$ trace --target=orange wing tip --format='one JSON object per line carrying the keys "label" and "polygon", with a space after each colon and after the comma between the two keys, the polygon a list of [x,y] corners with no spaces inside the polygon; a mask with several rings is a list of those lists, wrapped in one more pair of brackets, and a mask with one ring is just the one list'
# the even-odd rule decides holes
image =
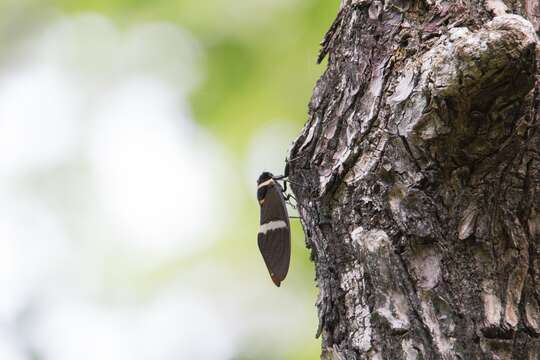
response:
{"label": "orange wing tip", "polygon": [[272,278],[272,280],[277,287],[280,287],[280,284],[282,280],[275,276],[270,277]]}

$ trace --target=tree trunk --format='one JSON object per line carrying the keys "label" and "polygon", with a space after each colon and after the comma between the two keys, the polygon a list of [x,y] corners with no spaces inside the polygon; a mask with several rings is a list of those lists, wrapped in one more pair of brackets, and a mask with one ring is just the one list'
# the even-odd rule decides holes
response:
{"label": "tree trunk", "polygon": [[290,174],[309,248],[316,266],[316,279],[320,292],[317,302],[323,359],[540,359],[540,139],[538,111],[540,104],[536,46],[540,12],[537,0],[349,0],[342,3],[338,16],[323,41],[320,61],[328,54],[329,66],[318,82],[310,103],[308,122],[290,151]]}

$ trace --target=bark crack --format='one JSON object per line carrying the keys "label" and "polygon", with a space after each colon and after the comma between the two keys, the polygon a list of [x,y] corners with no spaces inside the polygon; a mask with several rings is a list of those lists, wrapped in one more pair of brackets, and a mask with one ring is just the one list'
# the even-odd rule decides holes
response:
{"label": "bark crack", "polygon": [[316,279],[320,291],[317,303],[323,359],[429,359],[538,358],[540,350],[540,266],[537,256],[540,233],[540,142],[538,128],[537,37],[534,26],[522,17],[506,13],[500,1],[473,0],[453,2],[429,0],[424,3],[406,0],[384,2],[373,0],[354,0],[344,3],[322,44],[319,62],[328,56],[328,68],[316,85],[309,107],[309,120],[290,151],[290,180],[307,186],[292,186],[299,204],[302,222],[316,265]]}

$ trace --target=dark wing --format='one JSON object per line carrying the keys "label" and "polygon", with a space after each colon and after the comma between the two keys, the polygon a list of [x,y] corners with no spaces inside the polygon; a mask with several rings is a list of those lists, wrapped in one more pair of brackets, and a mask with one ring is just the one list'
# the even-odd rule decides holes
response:
{"label": "dark wing", "polygon": [[284,280],[288,272],[291,248],[290,239],[290,227],[288,215],[284,198],[280,186],[276,183],[269,186],[261,206],[261,228],[258,237],[258,245],[266,265],[273,281],[277,286]]}
{"label": "dark wing", "polygon": [[275,182],[267,186],[266,192],[264,196],[264,202],[261,204],[260,223],[262,225],[271,221],[276,221],[280,220],[284,221],[289,222],[288,214],[285,201],[283,195],[282,189],[280,185]]}

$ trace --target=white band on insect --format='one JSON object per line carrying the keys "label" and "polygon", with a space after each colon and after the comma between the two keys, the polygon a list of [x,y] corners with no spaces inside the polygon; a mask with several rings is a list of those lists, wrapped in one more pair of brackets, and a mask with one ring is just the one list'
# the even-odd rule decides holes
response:
{"label": "white band on insect", "polygon": [[265,186],[272,184],[274,180],[272,179],[270,179],[262,183],[258,186],[258,190],[259,189]]}
{"label": "white band on insect", "polygon": [[279,221],[271,221],[267,223],[261,225],[260,228],[259,233],[265,234],[269,231],[275,230],[288,227],[286,222],[282,220],[277,220]]}

